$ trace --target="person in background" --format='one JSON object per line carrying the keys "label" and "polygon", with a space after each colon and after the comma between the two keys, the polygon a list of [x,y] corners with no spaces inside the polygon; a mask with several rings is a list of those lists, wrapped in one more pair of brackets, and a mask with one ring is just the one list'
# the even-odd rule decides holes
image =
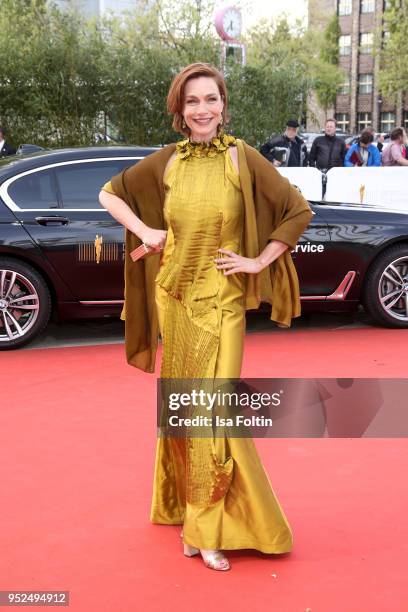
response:
{"label": "person in background", "polygon": [[380,152],[381,154],[384,146],[384,140],[385,138],[383,134],[378,134],[377,141],[377,147]]}
{"label": "person in background", "polygon": [[405,146],[406,138],[405,130],[401,127],[393,129],[390,136],[391,140],[389,144],[384,147],[382,157],[383,166],[408,166],[407,151]]}
{"label": "person in background", "polygon": [[282,166],[291,167],[298,167],[307,166],[308,158],[307,148],[304,142],[298,135],[299,122],[293,118],[287,121],[285,132],[268,140],[260,149],[261,154],[267,159],[276,167]]}
{"label": "person in background", "polygon": [[405,149],[405,154],[406,152],[405,158],[408,159],[408,139],[407,134],[405,128],[401,128],[403,129],[403,133],[404,137],[403,145]]}
{"label": "person in background", "polygon": [[381,166],[381,155],[377,147],[373,143],[374,137],[372,129],[368,128],[363,130],[357,143],[352,145],[347,152],[344,163],[345,167],[377,166]]}
{"label": "person in background", "polygon": [[16,153],[16,149],[15,149],[5,141],[5,139],[6,131],[4,127],[0,126],[0,157],[5,157],[10,155],[14,155]]}
{"label": "person in background", "polygon": [[313,142],[309,156],[309,166],[316,167],[320,170],[325,171],[333,167],[340,167],[344,165],[344,160],[346,153],[346,148],[345,141],[336,135],[336,120],[331,118],[326,120],[324,135],[316,137]]}
{"label": "person in background", "polygon": [[384,138],[385,140],[384,134],[379,133],[378,135],[372,127],[367,127],[366,130],[371,132],[374,140],[375,140],[377,136],[376,145],[381,154],[384,146]]}

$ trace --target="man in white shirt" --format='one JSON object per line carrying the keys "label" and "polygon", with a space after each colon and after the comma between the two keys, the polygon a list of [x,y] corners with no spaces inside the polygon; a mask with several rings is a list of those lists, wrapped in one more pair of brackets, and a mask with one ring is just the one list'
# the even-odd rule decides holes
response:
{"label": "man in white shirt", "polygon": [[0,126],[0,157],[5,157],[9,155],[14,155],[17,151],[10,145],[5,141],[5,130],[4,128]]}

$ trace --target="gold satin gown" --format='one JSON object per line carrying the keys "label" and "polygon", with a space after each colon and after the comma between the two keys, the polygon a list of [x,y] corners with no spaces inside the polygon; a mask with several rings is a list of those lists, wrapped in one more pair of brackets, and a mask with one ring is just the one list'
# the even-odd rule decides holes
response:
{"label": "gold satin gown", "polygon": [[[166,196],[164,214],[169,229],[156,281],[156,302],[163,345],[163,354],[160,374],[162,378],[240,378],[245,331],[244,274],[226,275],[215,267],[214,258],[219,257],[218,248],[226,248],[243,255],[244,210],[239,178],[227,148],[212,146],[196,149],[183,146],[179,143],[177,156],[164,177]],[[256,549],[265,553],[284,553],[292,549],[292,532],[271,485],[251,438],[226,437],[195,438],[157,437],[152,503],[150,519],[155,524],[182,524],[185,543],[203,549]]]}

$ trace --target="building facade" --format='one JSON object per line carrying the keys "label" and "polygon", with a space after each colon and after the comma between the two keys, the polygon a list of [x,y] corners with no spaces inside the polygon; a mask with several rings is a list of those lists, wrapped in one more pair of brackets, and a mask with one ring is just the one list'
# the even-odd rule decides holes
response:
{"label": "building facade", "polygon": [[[335,106],[330,112],[335,115],[339,128],[348,133],[357,133],[366,127],[371,126],[378,132],[390,132],[394,127],[403,126],[408,130],[408,96],[404,98],[400,95],[396,104],[389,103],[382,95],[379,88],[379,55],[373,51],[378,43],[386,0],[309,0],[309,26],[314,27],[323,27],[337,11],[341,33],[339,40],[339,63],[345,74],[345,78],[337,94]],[[322,129],[321,114],[314,112],[307,129]]]}

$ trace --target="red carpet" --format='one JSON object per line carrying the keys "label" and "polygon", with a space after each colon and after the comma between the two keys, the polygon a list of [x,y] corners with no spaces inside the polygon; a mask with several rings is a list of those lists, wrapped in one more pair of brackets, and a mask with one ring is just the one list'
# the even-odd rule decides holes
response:
{"label": "red carpet", "polygon": [[[77,612],[132,612],[137,610],[200,611],[221,609],[290,612],[404,612],[408,609],[405,565],[408,549],[408,490],[405,483],[408,460],[408,445],[406,439],[281,439],[257,441],[261,457],[294,532],[294,551],[288,555],[270,556],[252,551],[229,552],[233,571],[222,573],[211,571],[196,557],[189,559],[182,555],[178,527],[150,525],[149,515],[155,440],[155,375],[148,375],[126,365],[123,345],[100,346],[3,352],[0,356],[1,392],[1,521],[0,590],[70,590],[70,610]],[[327,331],[281,331],[247,336],[243,376],[315,376],[352,377],[363,376],[406,377],[405,331],[376,329]]]}

